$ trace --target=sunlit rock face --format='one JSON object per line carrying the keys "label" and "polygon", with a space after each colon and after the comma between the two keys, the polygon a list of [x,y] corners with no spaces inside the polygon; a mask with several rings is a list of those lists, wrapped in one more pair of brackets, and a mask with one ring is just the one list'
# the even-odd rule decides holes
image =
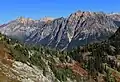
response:
{"label": "sunlit rock face", "polygon": [[51,17],[43,17],[45,18],[41,18],[40,21],[48,22],[49,21],[53,21],[55,19]]}
{"label": "sunlit rock face", "polygon": [[116,21],[120,21],[120,13],[112,13],[107,15],[109,16],[109,17]]}
{"label": "sunlit rock face", "polygon": [[113,19],[114,23],[119,27],[120,27],[120,13],[112,13],[107,15],[112,19]]}
{"label": "sunlit rock face", "polygon": [[60,49],[62,50],[67,49],[71,49],[82,45],[91,43],[104,40],[108,38],[110,36],[117,30],[118,26],[111,17],[104,13],[100,12],[91,12],[87,11],[85,12],[81,11],[77,11],[66,18],[60,17],[62,18],[53,19],[55,18],[46,17],[39,20],[33,20],[29,18],[27,18],[21,17],[6,24],[0,26],[0,31],[8,36],[21,40],[23,42],[31,44],[31,43],[40,44],[54,48]]}

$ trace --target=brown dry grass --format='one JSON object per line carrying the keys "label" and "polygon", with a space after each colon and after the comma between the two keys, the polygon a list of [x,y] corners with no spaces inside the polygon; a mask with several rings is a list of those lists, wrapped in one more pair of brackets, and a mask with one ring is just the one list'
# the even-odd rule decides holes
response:
{"label": "brown dry grass", "polygon": [[10,69],[11,67],[12,69],[13,59],[12,57],[9,53],[9,51],[4,44],[0,43],[0,82],[21,82],[16,79],[14,79],[10,76],[12,72]]}
{"label": "brown dry grass", "polygon": [[59,64],[55,66],[63,68],[68,67],[72,69],[73,73],[81,76],[88,76],[88,72],[81,67],[80,63],[76,62],[72,64],[71,63],[63,64]]}
{"label": "brown dry grass", "polygon": [[10,52],[5,46],[4,44],[0,44],[0,61],[4,64],[11,66],[12,66],[13,60],[12,62],[13,59],[11,55],[9,54]]}
{"label": "brown dry grass", "polygon": [[6,76],[4,73],[0,72],[0,82],[21,82],[16,79],[13,79]]}

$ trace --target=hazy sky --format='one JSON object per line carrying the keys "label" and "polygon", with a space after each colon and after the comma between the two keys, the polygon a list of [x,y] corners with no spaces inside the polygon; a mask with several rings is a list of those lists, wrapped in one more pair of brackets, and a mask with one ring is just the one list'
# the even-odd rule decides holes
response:
{"label": "hazy sky", "polygon": [[109,12],[107,13],[112,12],[120,12],[120,0],[1,0],[0,3],[0,24],[5,23],[11,20],[15,19],[20,16],[29,17],[35,19],[39,19],[46,16],[55,17],[55,18],[63,16],[63,17],[67,17],[68,16],[72,13],[78,10],[89,11],[98,11]]}

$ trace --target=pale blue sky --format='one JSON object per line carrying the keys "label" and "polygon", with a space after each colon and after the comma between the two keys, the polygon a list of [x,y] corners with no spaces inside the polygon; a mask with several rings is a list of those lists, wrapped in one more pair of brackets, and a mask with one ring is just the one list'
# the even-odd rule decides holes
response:
{"label": "pale blue sky", "polygon": [[65,17],[69,16],[72,13],[78,10],[89,11],[101,11],[109,13],[112,12],[120,12],[120,0],[1,0],[0,3],[0,24],[6,23],[11,20],[15,19],[20,16],[29,17],[35,19],[39,19],[46,16],[55,17],[53,18],[62,17],[62,16]]}

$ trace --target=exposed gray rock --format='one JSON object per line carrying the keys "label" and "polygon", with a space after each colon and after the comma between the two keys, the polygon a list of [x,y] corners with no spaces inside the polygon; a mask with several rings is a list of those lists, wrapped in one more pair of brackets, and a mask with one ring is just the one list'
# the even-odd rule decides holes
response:
{"label": "exposed gray rock", "polygon": [[120,13],[111,13],[113,14],[108,14],[109,17],[116,21],[120,21]]}
{"label": "exposed gray rock", "polygon": [[108,15],[112,20],[113,18],[114,23],[119,27],[120,27],[120,13],[114,13],[112,14],[108,14]]}

